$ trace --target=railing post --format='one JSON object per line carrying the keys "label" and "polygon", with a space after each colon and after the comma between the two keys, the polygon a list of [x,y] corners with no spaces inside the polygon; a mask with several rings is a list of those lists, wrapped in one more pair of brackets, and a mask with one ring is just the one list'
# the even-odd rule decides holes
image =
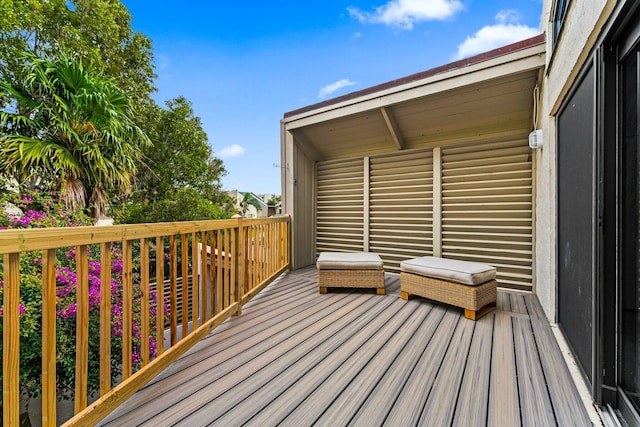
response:
{"label": "railing post", "polygon": [[19,376],[20,354],[20,327],[19,323],[20,279],[19,253],[12,253],[4,256],[3,332],[3,417],[4,425],[19,425],[19,404],[20,393]]}
{"label": "railing post", "polygon": [[244,272],[243,269],[245,264],[244,260],[245,252],[244,254],[245,236],[242,218],[238,218],[238,226],[234,233],[234,241],[235,245],[234,258],[234,268],[236,272],[235,277],[235,288],[237,307],[236,315],[238,316],[242,314],[242,305]]}

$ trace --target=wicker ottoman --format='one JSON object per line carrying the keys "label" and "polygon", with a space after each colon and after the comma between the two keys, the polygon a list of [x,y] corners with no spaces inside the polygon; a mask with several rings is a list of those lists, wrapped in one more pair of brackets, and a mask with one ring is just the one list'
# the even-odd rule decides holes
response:
{"label": "wicker ottoman", "polygon": [[406,300],[412,295],[420,296],[426,298],[464,308],[466,317],[475,320],[495,309],[497,292],[496,269],[489,265],[471,262],[432,257],[427,256],[404,261],[401,262],[401,297]]}
{"label": "wicker ottoman", "polygon": [[375,288],[378,295],[385,295],[383,262],[378,254],[365,252],[322,252],[317,261],[319,291],[322,294],[326,293],[328,288]]}

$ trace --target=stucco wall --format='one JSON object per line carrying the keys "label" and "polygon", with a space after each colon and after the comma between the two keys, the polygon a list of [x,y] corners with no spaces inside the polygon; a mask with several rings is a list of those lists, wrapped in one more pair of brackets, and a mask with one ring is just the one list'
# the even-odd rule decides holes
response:
{"label": "stucco wall", "polygon": [[604,25],[615,7],[615,1],[607,0],[571,1],[560,37],[554,51],[552,35],[552,12],[553,0],[544,0],[542,21],[547,23],[547,52],[546,57],[547,69],[543,84],[541,114],[541,125],[543,131],[544,147],[536,152],[536,243],[535,247],[536,259],[536,293],[550,321],[556,322],[557,295],[556,286],[557,271],[556,266],[557,213],[556,208],[557,187],[556,160],[556,138],[555,115],[584,64],[590,57],[594,46]]}

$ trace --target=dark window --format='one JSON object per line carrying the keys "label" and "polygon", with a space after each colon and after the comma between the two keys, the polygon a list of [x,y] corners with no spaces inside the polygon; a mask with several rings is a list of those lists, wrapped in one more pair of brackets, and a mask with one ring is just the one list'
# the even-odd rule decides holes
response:
{"label": "dark window", "polygon": [[565,19],[568,6],[570,0],[556,0],[553,12],[553,43],[554,48],[557,42]]}

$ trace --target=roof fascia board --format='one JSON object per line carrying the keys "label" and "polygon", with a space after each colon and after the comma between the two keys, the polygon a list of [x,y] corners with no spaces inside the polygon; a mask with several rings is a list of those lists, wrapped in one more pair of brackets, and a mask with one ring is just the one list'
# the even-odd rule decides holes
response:
{"label": "roof fascia board", "polygon": [[357,113],[385,107],[405,101],[446,91],[484,81],[524,72],[544,67],[545,63],[545,44],[540,44],[479,63],[445,72],[420,80],[401,85],[357,98],[321,108],[283,119],[286,129],[294,129]]}

